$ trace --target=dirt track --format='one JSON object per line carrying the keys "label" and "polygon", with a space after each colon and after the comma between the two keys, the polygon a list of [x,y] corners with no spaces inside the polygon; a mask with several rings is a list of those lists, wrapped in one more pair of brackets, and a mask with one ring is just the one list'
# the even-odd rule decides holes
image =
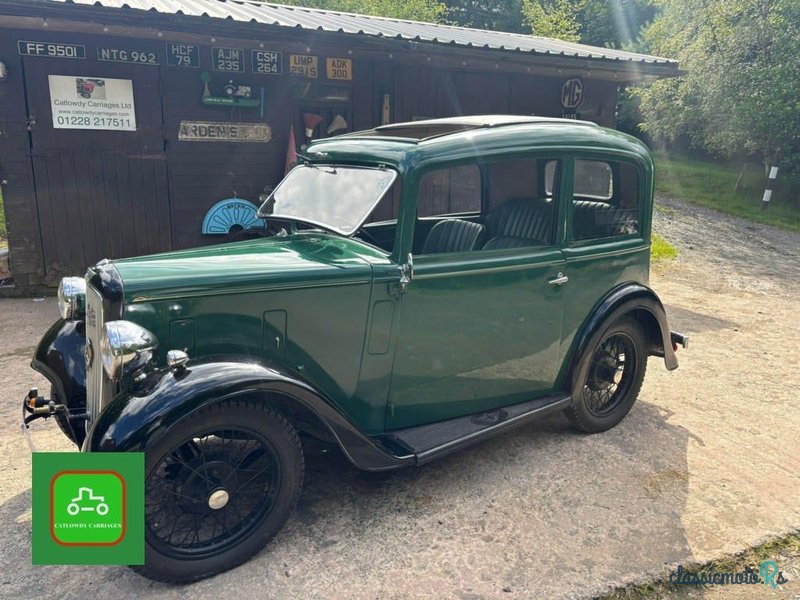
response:
{"label": "dirt track", "polygon": [[[27,366],[34,344],[56,315],[55,301],[0,300],[0,452],[0,522],[2,529],[0,592],[5,596],[113,597],[408,598],[550,598],[589,597],[615,586],[662,575],[672,567],[729,554],[800,526],[800,374],[800,300],[799,236],[664,199],[656,213],[656,228],[682,252],[673,264],[655,271],[651,282],[668,306],[673,327],[691,335],[690,351],[679,353],[681,370],[670,374],[652,359],[639,403],[620,427],[598,437],[572,434],[560,415],[416,470],[378,475],[358,472],[339,454],[310,456],[306,488],[296,514],[269,548],[239,569],[191,586],[176,588],[148,582],[122,568],[30,567],[30,458],[18,429],[20,397],[37,379]],[[69,449],[55,426],[38,428],[36,439],[43,449]]]}

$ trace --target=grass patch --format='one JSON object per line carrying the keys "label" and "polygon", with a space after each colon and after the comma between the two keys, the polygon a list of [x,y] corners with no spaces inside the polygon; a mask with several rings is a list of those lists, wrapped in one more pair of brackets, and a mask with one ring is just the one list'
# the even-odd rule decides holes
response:
{"label": "grass patch", "polygon": [[[800,557],[800,531],[778,538],[730,557],[700,565],[686,565],[684,569],[694,573],[713,573],[742,572],[747,565],[757,572],[761,562],[765,560],[777,560],[779,568],[785,573],[781,560]],[[599,600],[649,600],[695,598],[701,590],[713,588],[724,589],[725,586],[703,586],[670,584],[667,577],[662,580],[615,590],[609,594],[599,597]],[[745,588],[751,586],[733,585],[734,588]],[[754,587],[762,588],[761,584]]]}
{"label": "grass patch", "polygon": [[678,250],[659,234],[653,233],[651,237],[651,260],[655,262],[670,260],[675,259],[678,254]]}
{"label": "grass patch", "polygon": [[721,164],[661,153],[655,153],[656,170],[655,185],[656,192],[667,197],[679,199],[761,223],[775,226],[800,233],[800,205],[797,182],[779,175],[773,197],[767,210],[761,210],[761,200],[766,182],[763,168],[755,164],[748,164],[743,172],[738,192],[733,193],[741,165]]}

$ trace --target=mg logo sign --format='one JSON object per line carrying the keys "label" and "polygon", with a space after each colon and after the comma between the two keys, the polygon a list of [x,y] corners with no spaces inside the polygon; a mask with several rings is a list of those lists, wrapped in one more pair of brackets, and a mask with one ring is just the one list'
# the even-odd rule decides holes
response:
{"label": "mg logo sign", "polygon": [[561,103],[563,108],[572,110],[576,109],[581,105],[583,98],[583,83],[581,79],[577,78],[573,78],[565,81],[562,87],[561,94]]}

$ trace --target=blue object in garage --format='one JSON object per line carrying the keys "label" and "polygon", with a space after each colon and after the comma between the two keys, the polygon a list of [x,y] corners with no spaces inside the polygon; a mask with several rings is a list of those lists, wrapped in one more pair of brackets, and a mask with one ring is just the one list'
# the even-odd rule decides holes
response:
{"label": "blue object in garage", "polygon": [[256,216],[257,208],[252,202],[238,198],[229,198],[220,201],[213,205],[204,218],[202,226],[202,233],[212,235],[226,235],[237,230],[253,228],[264,228],[264,222]]}

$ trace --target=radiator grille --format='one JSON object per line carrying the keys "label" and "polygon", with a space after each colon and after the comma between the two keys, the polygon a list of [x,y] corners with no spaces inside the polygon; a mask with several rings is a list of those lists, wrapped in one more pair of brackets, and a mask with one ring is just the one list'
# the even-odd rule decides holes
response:
{"label": "radiator grille", "polygon": [[103,299],[98,290],[91,285],[86,286],[86,341],[87,345],[86,358],[86,379],[87,409],[89,413],[89,423],[93,422],[99,414],[102,408],[104,389],[106,383],[100,355],[100,339],[104,321],[103,314]]}

